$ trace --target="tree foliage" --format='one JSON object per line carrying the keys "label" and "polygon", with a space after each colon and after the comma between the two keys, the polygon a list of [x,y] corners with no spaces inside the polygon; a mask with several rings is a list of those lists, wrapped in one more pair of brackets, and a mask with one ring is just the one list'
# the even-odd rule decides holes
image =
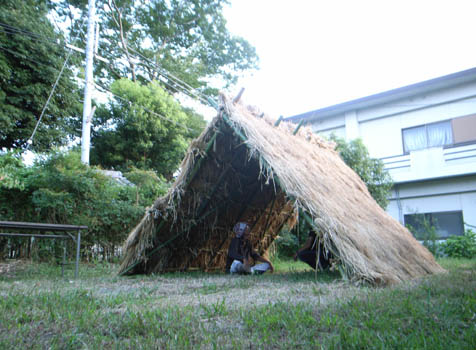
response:
{"label": "tree foliage", "polygon": [[[195,88],[207,89],[211,77],[218,77],[228,84],[235,82],[241,71],[257,67],[258,59],[254,48],[244,39],[231,34],[226,27],[226,21],[223,15],[223,6],[228,2],[224,0],[156,0],[150,1],[138,0],[97,0],[96,4],[101,30],[101,37],[98,54],[109,59],[110,63],[97,62],[96,74],[105,78],[129,77],[134,80],[158,80],[160,70],[165,70]],[[84,14],[87,10],[87,0],[62,0],[54,9],[62,17],[71,17],[74,10],[79,10]],[[165,87],[172,92],[177,92],[172,81],[166,81]],[[123,64],[124,59],[128,64]]]}
{"label": "tree foliage", "polygon": [[345,140],[334,135],[331,135],[330,139],[336,143],[336,149],[345,163],[357,173],[366,185],[371,195],[384,210],[388,204],[389,193],[393,185],[393,182],[389,174],[384,168],[383,161],[376,159],[370,157],[367,149],[360,138],[347,142]]}
{"label": "tree foliage", "polygon": [[[66,52],[64,48],[64,38],[56,32],[46,16],[48,11],[43,1],[37,0],[18,1],[14,0],[0,1],[0,148],[15,149],[23,148],[31,135],[60,70],[65,60]],[[78,127],[80,111],[78,88],[72,80],[72,70],[66,68],[40,124],[33,141],[32,149],[39,151],[45,151],[54,146],[64,145],[71,136],[75,134]]]}
{"label": "tree foliage", "polygon": [[406,221],[405,227],[412,233],[415,238],[422,242],[422,243],[435,257],[440,255],[439,251],[438,236],[437,229],[438,223],[427,214],[424,214],[415,212],[411,217],[411,220]]}
{"label": "tree foliage", "polygon": [[176,170],[185,153],[190,139],[200,133],[205,124],[204,120],[196,114],[191,113],[187,114],[173,98],[155,82],[145,85],[125,79],[114,81],[111,88],[116,96],[111,100],[109,104],[98,109],[92,140],[91,162],[107,168],[113,168],[126,171],[130,167],[134,167],[147,170],[153,170],[169,179]]}
{"label": "tree foliage", "polygon": [[150,170],[143,170],[133,167],[127,172],[123,175],[131,182],[135,184],[136,198],[136,204],[144,206],[150,206],[158,197],[162,195],[166,192],[168,188],[168,184],[164,178],[157,175],[154,171]]}

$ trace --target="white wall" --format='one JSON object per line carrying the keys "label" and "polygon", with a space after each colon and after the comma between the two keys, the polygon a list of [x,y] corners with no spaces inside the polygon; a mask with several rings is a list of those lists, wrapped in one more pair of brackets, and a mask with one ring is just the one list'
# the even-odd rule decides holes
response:
{"label": "white wall", "polygon": [[[377,158],[383,158],[403,154],[402,129],[454,118],[471,114],[476,112],[476,97],[471,99],[457,102],[448,102],[441,105],[415,110],[408,110],[399,114],[386,117],[359,122],[359,126],[360,136],[369,150],[371,156]],[[358,111],[359,119],[361,115],[364,111]],[[401,101],[403,103],[411,101]],[[474,88],[476,93],[476,84]]]}
{"label": "white wall", "polygon": [[326,138],[329,138],[331,134],[335,134],[337,137],[345,139],[346,137],[346,130],[344,126],[341,127],[332,129],[329,129],[325,131],[320,131],[316,132],[317,134]]}
{"label": "white wall", "polygon": [[[476,98],[476,82],[471,82],[429,93],[416,94],[410,97],[386,103],[359,110],[359,122],[363,122],[372,120],[376,118],[387,117],[395,115],[399,115],[410,112],[409,111],[425,109],[436,107],[441,103],[458,102],[458,109],[464,108],[462,101]],[[465,103],[469,109],[472,109],[472,102],[468,103]]]}
{"label": "white wall", "polygon": [[402,154],[403,154],[402,135],[401,133],[402,125],[400,116],[378,119],[377,119],[370,122],[360,123],[360,136],[368,149],[371,157],[376,158],[380,158]]}
{"label": "white wall", "polygon": [[[399,184],[393,192],[387,211],[391,216],[403,223],[403,216],[407,214],[458,211],[462,211],[464,220],[468,224],[476,226],[476,175],[474,175],[431,181],[410,183],[406,184]],[[395,194],[397,189],[399,197]]]}
{"label": "white wall", "polygon": [[314,121],[311,126],[313,131],[325,134],[336,133],[342,134],[341,127],[345,128],[344,136],[349,140],[354,138],[361,137],[371,156],[375,158],[389,157],[403,154],[402,129],[449,119],[476,113],[476,82],[471,82],[459,86],[426,94],[422,94],[359,110],[350,111]]}
{"label": "white wall", "polygon": [[[315,121],[312,125],[313,130],[319,134],[327,136],[333,133],[348,140],[360,137],[368,149],[371,157],[383,159],[393,179],[397,183],[460,175],[470,173],[476,173],[476,144],[465,146],[449,148],[435,148],[413,151],[408,155],[404,155],[402,135],[402,129],[459,117],[476,113],[476,82],[470,82],[455,87],[439,90],[435,92],[422,94],[359,110],[352,110]],[[456,152],[462,156],[451,155]]]}
{"label": "white wall", "polygon": [[423,180],[464,175],[476,173],[476,143],[462,146],[446,148],[440,147],[436,147],[414,151],[409,154],[396,157],[388,158],[383,159],[385,169],[388,170],[394,182],[399,183]]}
{"label": "white wall", "polygon": [[383,159],[386,168],[390,173],[396,184],[395,188],[400,196],[394,192],[387,208],[388,213],[403,224],[404,214],[462,211],[464,220],[468,224],[476,226],[476,144],[446,148],[438,147],[403,154],[402,129],[455,118],[476,113],[476,81],[453,87],[439,90],[431,93],[417,94],[411,97],[363,109],[349,111],[318,120],[311,126],[316,133],[327,135],[334,133],[348,140],[360,137],[368,149],[371,157]]}
{"label": "white wall", "polygon": [[320,119],[316,121],[312,122],[311,127],[314,132],[329,131],[333,129],[345,128],[345,116],[344,114],[341,114],[330,117],[331,118]]}

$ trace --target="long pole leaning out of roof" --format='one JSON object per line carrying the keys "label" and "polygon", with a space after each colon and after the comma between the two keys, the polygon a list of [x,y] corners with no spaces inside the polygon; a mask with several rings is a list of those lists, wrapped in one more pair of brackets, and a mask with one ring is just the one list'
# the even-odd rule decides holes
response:
{"label": "long pole leaning out of roof", "polygon": [[84,100],[83,107],[82,132],[81,145],[81,162],[85,164],[89,164],[90,141],[91,125],[92,113],[91,104],[93,84],[93,64],[95,33],[95,0],[88,0],[88,22],[87,37],[86,52],[85,75]]}

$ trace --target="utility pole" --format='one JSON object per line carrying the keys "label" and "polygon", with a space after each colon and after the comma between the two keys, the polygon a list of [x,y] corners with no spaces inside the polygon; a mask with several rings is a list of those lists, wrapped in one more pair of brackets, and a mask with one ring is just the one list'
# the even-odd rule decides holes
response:
{"label": "utility pole", "polygon": [[86,53],[85,76],[84,98],[83,109],[82,129],[81,150],[81,161],[85,164],[89,164],[90,141],[91,123],[92,118],[91,101],[93,85],[93,67],[95,32],[95,0],[88,0],[88,25],[87,36]]}

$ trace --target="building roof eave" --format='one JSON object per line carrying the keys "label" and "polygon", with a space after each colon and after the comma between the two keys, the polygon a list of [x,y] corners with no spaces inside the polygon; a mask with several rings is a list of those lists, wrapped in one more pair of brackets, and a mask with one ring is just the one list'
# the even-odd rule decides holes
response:
{"label": "building roof eave", "polygon": [[462,71],[436,78],[394,89],[353,100],[330,106],[303,113],[285,118],[286,121],[296,122],[303,120],[312,121],[329,117],[338,114],[344,113],[348,111],[365,108],[401,99],[423,93],[426,93],[461,84],[472,81],[476,81],[476,68],[472,68],[467,70]]}

